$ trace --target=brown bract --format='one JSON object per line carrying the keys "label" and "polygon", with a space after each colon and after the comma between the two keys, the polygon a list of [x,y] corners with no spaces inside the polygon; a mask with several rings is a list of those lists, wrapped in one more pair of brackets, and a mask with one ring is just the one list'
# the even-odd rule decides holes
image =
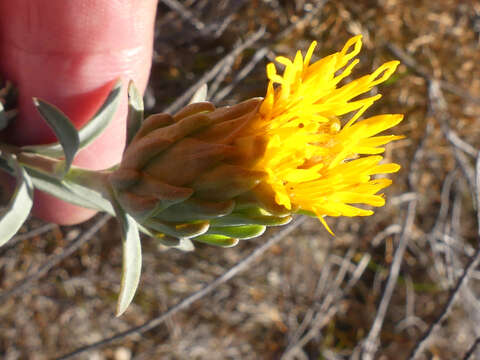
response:
{"label": "brown bract", "polygon": [[208,209],[217,209],[222,215],[233,209],[233,199],[255,187],[264,176],[263,172],[250,170],[248,165],[262,156],[266,142],[254,137],[248,145],[243,144],[239,146],[236,142],[237,137],[257,113],[261,98],[253,98],[234,106],[219,108],[208,102],[190,104],[172,116],[165,114],[152,115],[145,120],[140,129],[126,149],[120,166],[110,177],[120,203],[125,210],[137,218],[144,219],[151,217],[162,216],[162,212],[171,206],[189,199],[190,203],[205,207],[205,216],[208,218],[212,216]]}

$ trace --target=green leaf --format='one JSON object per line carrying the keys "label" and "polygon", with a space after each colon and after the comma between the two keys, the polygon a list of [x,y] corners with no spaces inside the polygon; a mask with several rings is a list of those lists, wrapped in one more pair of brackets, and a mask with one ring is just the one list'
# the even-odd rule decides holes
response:
{"label": "green leaf", "polygon": [[306,210],[298,210],[297,209],[296,214],[305,215],[311,217],[317,218],[318,217],[314,212]]}
{"label": "green leaf", "polygon": [[140,94],[133,81],[130,81],[128,88],[128,104],[127,127],[127,135],[126,146],[128,146],[133,138],[140,128],[143,120],[144,114],[144,107],[142,95]]}
{"label": "green leaf", "polygon": [[137,224],[135,220],[123,211],[123,210],[114,199],[114,206],[117,218],[120,223],[122,232],[123,254],[122,277],[120,291],[117,304],[116,312],[116,316],[119,316],[123,314],[132,301],[138,286],[140,279],[142,260],[142,256],[140,238]]}
{"label": "green leaf", "polygon": [[96,139],[104,130],[112,120],[116,112],[119,102],[121,91],[121,80],[119,79],[115,84],[102,105],[95,115],[79,130],[80,145],[80,149],[84,148]]}
{"label": "green leaf", "polygon": [[209,221],[201,221],[190,223],[171,223],[159,221],[158,219],[153,218],[149,218],[142,224],[149,228],[161,233],[178,238],[189,238],[201,235],[207,232],[209,225]]}
{"label": "green leaf", "polygon": [[65,163],[63,171],[64,175],[68,171],[79,148],[79,135],[76,129],[67,116],[55,106],[35,97],[33,101],[37,109],[42,116],[53,130],[62,147],[65,158]]}
{"label": "green leaf", "polygon": [[92,195],[92,193],[82,193],[78,185],[68,184],[50,176],[44,173],[31,168],[27,168],[27,171],[30,176],[34,186],[38,189],[70,203],[87,208],[105,211],[111,214],[114,213],[110,204],[106,199],[101,204],[97,197]]}
{"label": "green leaf", "polygon": [[148,236],[153,238],[160,242],[161,244],[169,247],[173,247],[179,250],[187,252],[195,250],[195,248],[192,242],[189,238],[175,238],[167,235],[163,235],[159,236],[141,224],[137,224],[140,231]]}
{"label": "green leaf", "polygon": [[95,190],[85,186],[80,185],[71,181],[65,180],[61,182],[64,186],[64,187],[70,190],[72,194],[77,196],[82,199],[85,199],[89,202],[94,205],[94,208],[112,214],[114,213],[111,202],[107,199],[99,192]]}
{"label": "green leaf", "polygon": [[268,215],[257,215],[253,216],[245,214],[237,213],[232,213],[232,214],[216,219],[211,219],[211,226],[219,227],[226,226],[253,225],[253,224],[269,226],[280,226],[288,224],[292,220],[291,216],[280,217]]}
{"label": "green leaf", "polygon": [[[119,79],[110,92],[105,101],[95,115],[78,131],[79,149],[81,149],[85,147],[98,137],[108,125],[112,119],[118,106],[121,89],[121,82]],[[29,151],[52,157],[59,157],[63,156],[63,153],[61,145],[57,143],[45,145],[26,146],[22,147],[22,150]]]}
{"label": "green leaf", "polygon": [[247,225],[243,226],[219,227],[210,227],[206,234],[215,234],[244,240],[254,238],[259,236],[263,234],[266,230],[266,226],[260,225]]}
{"label": "green leaf", "polygon": [[222,247],[232,247],[238,244],[239,240],[225,236],[221,235],[210,234],[206,234],[192,239],[195,240],[193,241],[205,243],[211,245]]}
{"label": "green leaf", "polygon": [[190,198],[182,202],[173,205],[161,212],[155,214],[155,217],[160,220],[172,222],[186,222],[191,221],[212,219],[221,217],[230,214],[234,208],[235,202],[232,200],[221,202],[211,202],[194,198]]}
{"label": "green leaf", "polygon": [[9,155],[7,158],[8,165],[14,169],[17,182],[15,190],[6,208],[2,210],[0,220],[0,246],[4,245],[9,240],[14,236],[26,220],[31,210],[33,203],[33,188],[32,183],[27,173],[23,167],[21,167],[15,159]]}
{"label": "green leaf", "polygon": [[170,236],[161,234],[158,234],[153,237],[161,244],[168,247],[172,247],[179,246],[180,244],[180,239],[175,237]]}

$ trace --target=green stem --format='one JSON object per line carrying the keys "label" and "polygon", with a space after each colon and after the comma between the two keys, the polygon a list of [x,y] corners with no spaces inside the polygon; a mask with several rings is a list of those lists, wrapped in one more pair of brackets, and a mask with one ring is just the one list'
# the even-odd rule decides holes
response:
{"label": "green stem", "polygon": [[47,178],[51,179],[52,184],[57,184],[65,181],[66,183],[75,184],[96,192],[109,201],[112,199],[112,189],[108,177],[112,170],[107,170],[95,171],[72,166],[67,174],[63,174],[63,160],[58,159],[38,154],[23,151],[18,147],[6,144],[0,144],[0,152],[8,153],[15,156],[20,164],[28,169],[34,170],[43,174],[43,178]]}
{"label": "green stem", "polygon": [[110,199],[111,195],[111,187],[108,178],[110,171],[95,171],[72,166],[69,171],[65,176],[65,180],[82,186],[96,191],[100,193],[106,198]]}
{"label": "green stem", "polygon": [[62,160],[56,159],[33,153],[23,152],[21,148],[12,145],[0,143],[0,152],[4,153],[8,153],[15,156],[20,163],[25,166],[33,169],[38,170],[53,177],[58,178],[62,167]]}

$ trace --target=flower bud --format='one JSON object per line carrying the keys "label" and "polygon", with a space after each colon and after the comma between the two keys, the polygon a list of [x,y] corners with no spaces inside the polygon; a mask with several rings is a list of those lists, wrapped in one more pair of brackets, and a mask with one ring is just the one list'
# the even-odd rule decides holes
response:
{"label": "flower bud", "polygon": [[[188,105],[173,116],[166,114],[152,115],[145,120],[125,151],[121,164],[109,177],[121,206],[151,232],[165,243],[166,237],[181,238],[194,238],[199,241],[225,246],[233,245],[231,238],[249,238],[260,235],[265,229],[264,223],[269,223],[269,218],[276,218],[270,224],[279,224],[278,218],[268,214],[250,214],[242,209],[236,210],[236,200],[248,197],[249,191],[259,185],[266,175],[263,171],[251,169],[251,165],[259,161],[265,150],[266,140],[259,136],[242,139],[237,138],[256,115],[262,99],[254,98],[231,107],[217,108],[207,102]],[[212,226],[212,221],[232,215],[231,220]],[[250,196],[250,208],[260,205]],[[284,223],[290,219],[285,218],[280,222]]]}
{"label": "flower bud", "polygon": [[161,233],[164,240],[167,236],[185,237],[222,246],[231,246],[237,242],[232,239],[243,239],[257,236],[265,230],[265,226],[286,224],[294,212],[317,217],[331,233],[323,217],[330,216],[370,216],[374,211],[357,205],[383,206],[385,201],[382,190],[391,184],[391,180],[376,175],[398,172],[400,165],[383,162],[384,145],[403,136],[378,134],[402,122],[403,115],[397,114],[378,115],[362,120],[361,116],[381,95],[359,97],[390,77],[398,65],[398,61],[391,61],[382,65],[372,73],[342,85],[342,80],[349,76],[358,62],[355,58],[361,49],[361,35],[349,40],[341,51],[310,64],[315,46],[314,41],[304,57],[298,52],[293,61],[281,56],[275,59],[285,67],[283,75],[278,74],[274,64],[267,65],[267,75],[270,80],[265,99],[254,98],[234,106],[216,109],[212,104],[206,102],[189,105],[174,115],[158,114],[147,118],[126,150],[120,167],[110,177],[122,206],[145,226]]}

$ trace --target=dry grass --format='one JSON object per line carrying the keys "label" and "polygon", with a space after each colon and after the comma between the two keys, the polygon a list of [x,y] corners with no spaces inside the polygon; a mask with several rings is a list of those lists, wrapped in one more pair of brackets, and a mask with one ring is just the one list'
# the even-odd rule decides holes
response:
{"label": "dry grass", "polygon": [[[82,243],[77,239],[94,227],[100,216],[81,226],[67,228],[47,226],[32,218],[23,238],[0,251],[0,358],[5,359],[51,359],[153,319],[174,308],[159,326],[140,335],[124,336],[110,344],[79,354],[78,359],[392,359],[425,358],[445,359],[480,358],[480,352],[476,350],[480,336],[479,275],[477,268],[479,241],[476,201],[478,197],[480,134],[480,4],[472,2],[448,0],[426,1],[405,0],[299,1],[188,0],[181,2],[164,0],[159,3],[154,63],[147,103],[150,111],[163,111],[206,74],[212,100],[221,105],[265,93],[264,65],[277,54],[292,55],[297,48],[305,50],[312,39],[319,40],[319,57],[337,50],[352,34],[363,33],[365,43],[358,75],[372,70],[384,61],[400,57],[403,63],[394,78],[379,89],[385,97],[370,113],[405,113],[406,119],[395,131],[408,137],[388,147],[387,157],[404,166],[387,192],[388,205],[369,218],[328,220],[337,235],[331,238],[317,221],[310,219],[272,245],[244,270],[183,310],[174,306],[229,270],[275,233],[271,231],[263,237],[226,250],[203,246],[191,253],[168,250],[145,238],[144,243],[144,269],[140,290],[126,315],[115,319],[113,312],[119,284],[121,252],[117,227],[112,219]],[[4,295],[24,278],[57,255],[68,245],[82,244],[77,251],[14,294]],[[266,33],[253,38],[262,26]],[[45,231],[40,235],[31,232],[40,228]]]}

